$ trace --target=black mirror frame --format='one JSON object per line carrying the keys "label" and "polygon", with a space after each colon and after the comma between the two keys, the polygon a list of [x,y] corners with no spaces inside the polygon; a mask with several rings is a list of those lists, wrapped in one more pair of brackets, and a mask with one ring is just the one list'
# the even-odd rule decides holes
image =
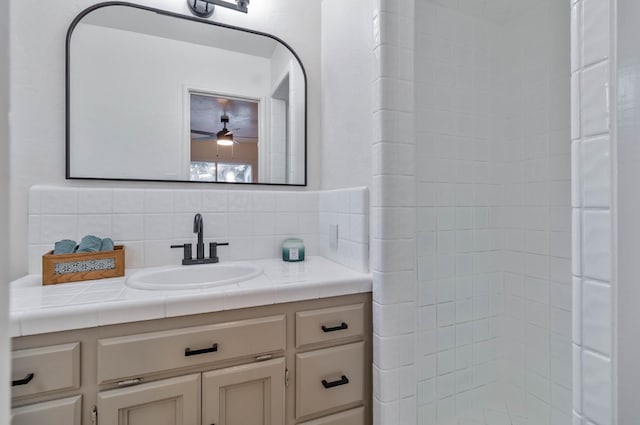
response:
{"label": "black mirror frame", "polygon": [[[108,1],[93,5],[85,9],[76,16],[68,28],[66,36],[65,67],[65,167],[65,179],[71,180],[130,181],[201,184],[219,184],[249,186],[259,185],[270,186],[290,186],[305,187],[308,183],[308,85],[307,74],[303,64],[298,55],[288,44],[276,36],[258,31],[225,24],[142,5],[119,1]],[[244,32],[267,37],[279,42],[291,52],[297,61],[301,68],[304,79],[304,147],[305,151],[304,158],[304,183],[300,184],[267,183],[211,182],[176,180],[117,178],[71,177],[70,162],[70,93],[71,41],[73,32],[80,21],[88,14],[98,9],[109,6],[122,6],[149,11],[162,15]]]}

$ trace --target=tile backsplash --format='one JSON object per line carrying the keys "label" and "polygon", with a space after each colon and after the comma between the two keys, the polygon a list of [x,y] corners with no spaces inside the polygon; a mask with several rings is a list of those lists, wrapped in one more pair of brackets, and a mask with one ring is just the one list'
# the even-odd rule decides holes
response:
{"label": "tile backsplash", "polygon": [[[366,187],[333,191],[263,191],[200,189],[142,189],[35,186],[30,189],[28,230],[29,256],[29,273],[41,273],[41,255],[52,249],[55,242],[62,239],[73,239],[78,241],[87,234],[113,238],[115,242],[126,246],[126,266],[132,268],[179,264],[182,257],[182,250],[171,249],[170,245],[196,241],[193,231],[193,217],[198,211],[203,215],[205,244],[212,241],[230,242],[229,247],[220,247],[218,254],[222,261],[246,260],[279,257],[281,242],[288,237],[299,237],[304,240],[307,255],[322,255],[344,265],[366,272],[368,268],[368,193]],[[329,223],[339,225],[339,242],[330,244],[328,233]]]}
{"label": "tile backsplash", "polygon": [[358,271],[368,271],[369,267],[369,204],[368,191],[363,188],[358,189],[350,189],[323,191],[319,193],[319,239],[320,255]]}

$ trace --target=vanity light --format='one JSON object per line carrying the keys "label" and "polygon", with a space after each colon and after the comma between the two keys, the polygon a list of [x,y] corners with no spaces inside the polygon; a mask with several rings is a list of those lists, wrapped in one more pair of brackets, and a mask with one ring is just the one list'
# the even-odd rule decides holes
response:
{"label": "vanity light", "polygon": [[193,14],[199,17],[206,18],[210,17],[213,14],[215,5],[227,8],[248,14],[248,6],[251,0],[235,0],[235,3],[222,0],[187,0],[188,7]]}
{"label": "vanity light", "polygon": [[229,115],[221,115],[221,121],[223,124],[223,129],[216,133],[217,139],[217,144],[223,146],[231,146],[234,144],[233,135],[232,131],[228,130],[226,126],[229,121]]}

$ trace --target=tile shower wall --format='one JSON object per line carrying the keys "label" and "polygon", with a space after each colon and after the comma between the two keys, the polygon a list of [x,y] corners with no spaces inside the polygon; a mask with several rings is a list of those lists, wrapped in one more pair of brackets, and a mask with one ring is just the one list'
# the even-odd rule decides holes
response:
{"label": "tile shower wall", "polygon": [[423,424],[442,423],[508,421],[533,425],[569,424],[571,409],[571,285],[570,280],[571,236],[570,183],[568,6],[545,0],[523,10],[523,3],[508,9],[475,8],[461,3],[416,2],[416,20],[423,23],[415,31],[417,222],[419,329],[423,341],[418,346],[418,388],[419,422]]}
{"label": "tile shower wall", "polygon": [[614,67],[612,56],[614,40],[611,25],[615,1],[603,0],[571,0],[571,36],[572,158],[573,254],[573,408],[574,425],[611,425],[616,423],[613,394],[614,359],[613,344],[613,310],[615,295],[614,277],[612,273],[611,166],[611,145],[615,136],[611,130],[612,110],[611,105],[615,105],[615,92],[611,83]]}
{"label": "tile shower wall", "polygon": [[504,27],[505,53],[502,59],[505,78],[504,115],[506,119],[501,155],[504,190],[504,204],[501,215],[501,226],[504,232],[504,303],[502,351],[504,358],[501,368],[505,399],[512,417],[527,418],[529,424],[571,424],[571,249],[570,162],[569,8],[565,2],[543,1],[507,21]]}
{"label": "tile shower wall", "polygon": [[[286,237],[299,237],[304,240],[307,256],[333,252],[331,247],[322,247],[329,240],[320,237],[320,216],[324,223],[332,222],[332,218],[325,219],[325,213],[319,213],[321,199],[327,198],[319,191],[261,191],[190,189],[123,189],[35,186],[30,189],[29,204],[29,273],[40,273],[41,255],[52,248],[55,241],[68,238],[79,241],[85,234],[95,234],[102,237],[109,236],[126,246],[126,266],[130,268],[179,264],[182,257],[182,251],[169,246],[194,241],[193,218],[196,211],[203,214],[205,241],[224,241],[230,243],[229,247],[221,247],[217,253],[223,261],[272,258],[280,255],[279,246]],[[341,196],[353,200],[346,211],[340,210],[339,218],[347,232],[341,241],[339,255],[334,260],[367,272],[368,238],[368,201],[366,188],[339,191]]]}
{"label": "tile shower wall", "polygon": [[417,388],[418,370],[415,353],[419,340],[417,326],[417,308],[415,211],[416,171],[415,166],[413,53],[414,1],[381,0],[374,2],[373,27],[374,51],[373,114],[374,130],[372,158],[371,227],[371,266],[373,277],[373,334],[374,425],[415,424],[419,415],[417,408],[417,398],[428,395],[429,388],[422,391]]}
{"label": "tile shower wall", "polygon": [[430,2],[418,2],[416,6],[416,20],[427,24],[416,27],[415,57],[416,105],[417,230],[420,342],[418,356],[419,373],[418,398],[420,424],[457,423],[457,417],[484,418],[482,407],[498,404],[498,397],[501,296],[500,258],[502,243],[499,215],[502,202],[502,188],[496,158],[500,119],[498,105],[500,65],[498,59],[499,25],[462,10]]}

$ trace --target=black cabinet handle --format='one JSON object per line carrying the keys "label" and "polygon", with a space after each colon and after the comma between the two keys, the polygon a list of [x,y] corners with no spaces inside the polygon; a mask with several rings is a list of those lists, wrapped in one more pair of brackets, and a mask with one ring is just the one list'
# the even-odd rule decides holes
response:
{"label": "black cabinet handle", "polygon": [[211,347],[202,349],[195,350],[191,350],[189,347],[185,348],[185,356],[190,356],[208,353],[217,352],[218,350],[218,344],[214,343]]}
{"label": "black cabinet handle", "polygon": [[321,328],[325,333],[348,329],[348,324],[344,322],[342,322],[341,325],[334,327],[327,327],[323,325],[322,324]]}
{"label": "black cabinet handle", "polygon": [[25,378],[17,380],[13,380],[12,383],[12,387],[15,386],[19,386],[28,384],[34,377],[35,376],[34,373],[29,373]]}
{"label": "black cabinet handle", "polygon": [[325,389],[327,389],[339,386],[348,384],[349,383],[349,379],[344,375],[342,375],[341,379],[336,381],[331,382],[327,382],[329,381],[323,379],[322,381],[322,385],[323,385]]}

